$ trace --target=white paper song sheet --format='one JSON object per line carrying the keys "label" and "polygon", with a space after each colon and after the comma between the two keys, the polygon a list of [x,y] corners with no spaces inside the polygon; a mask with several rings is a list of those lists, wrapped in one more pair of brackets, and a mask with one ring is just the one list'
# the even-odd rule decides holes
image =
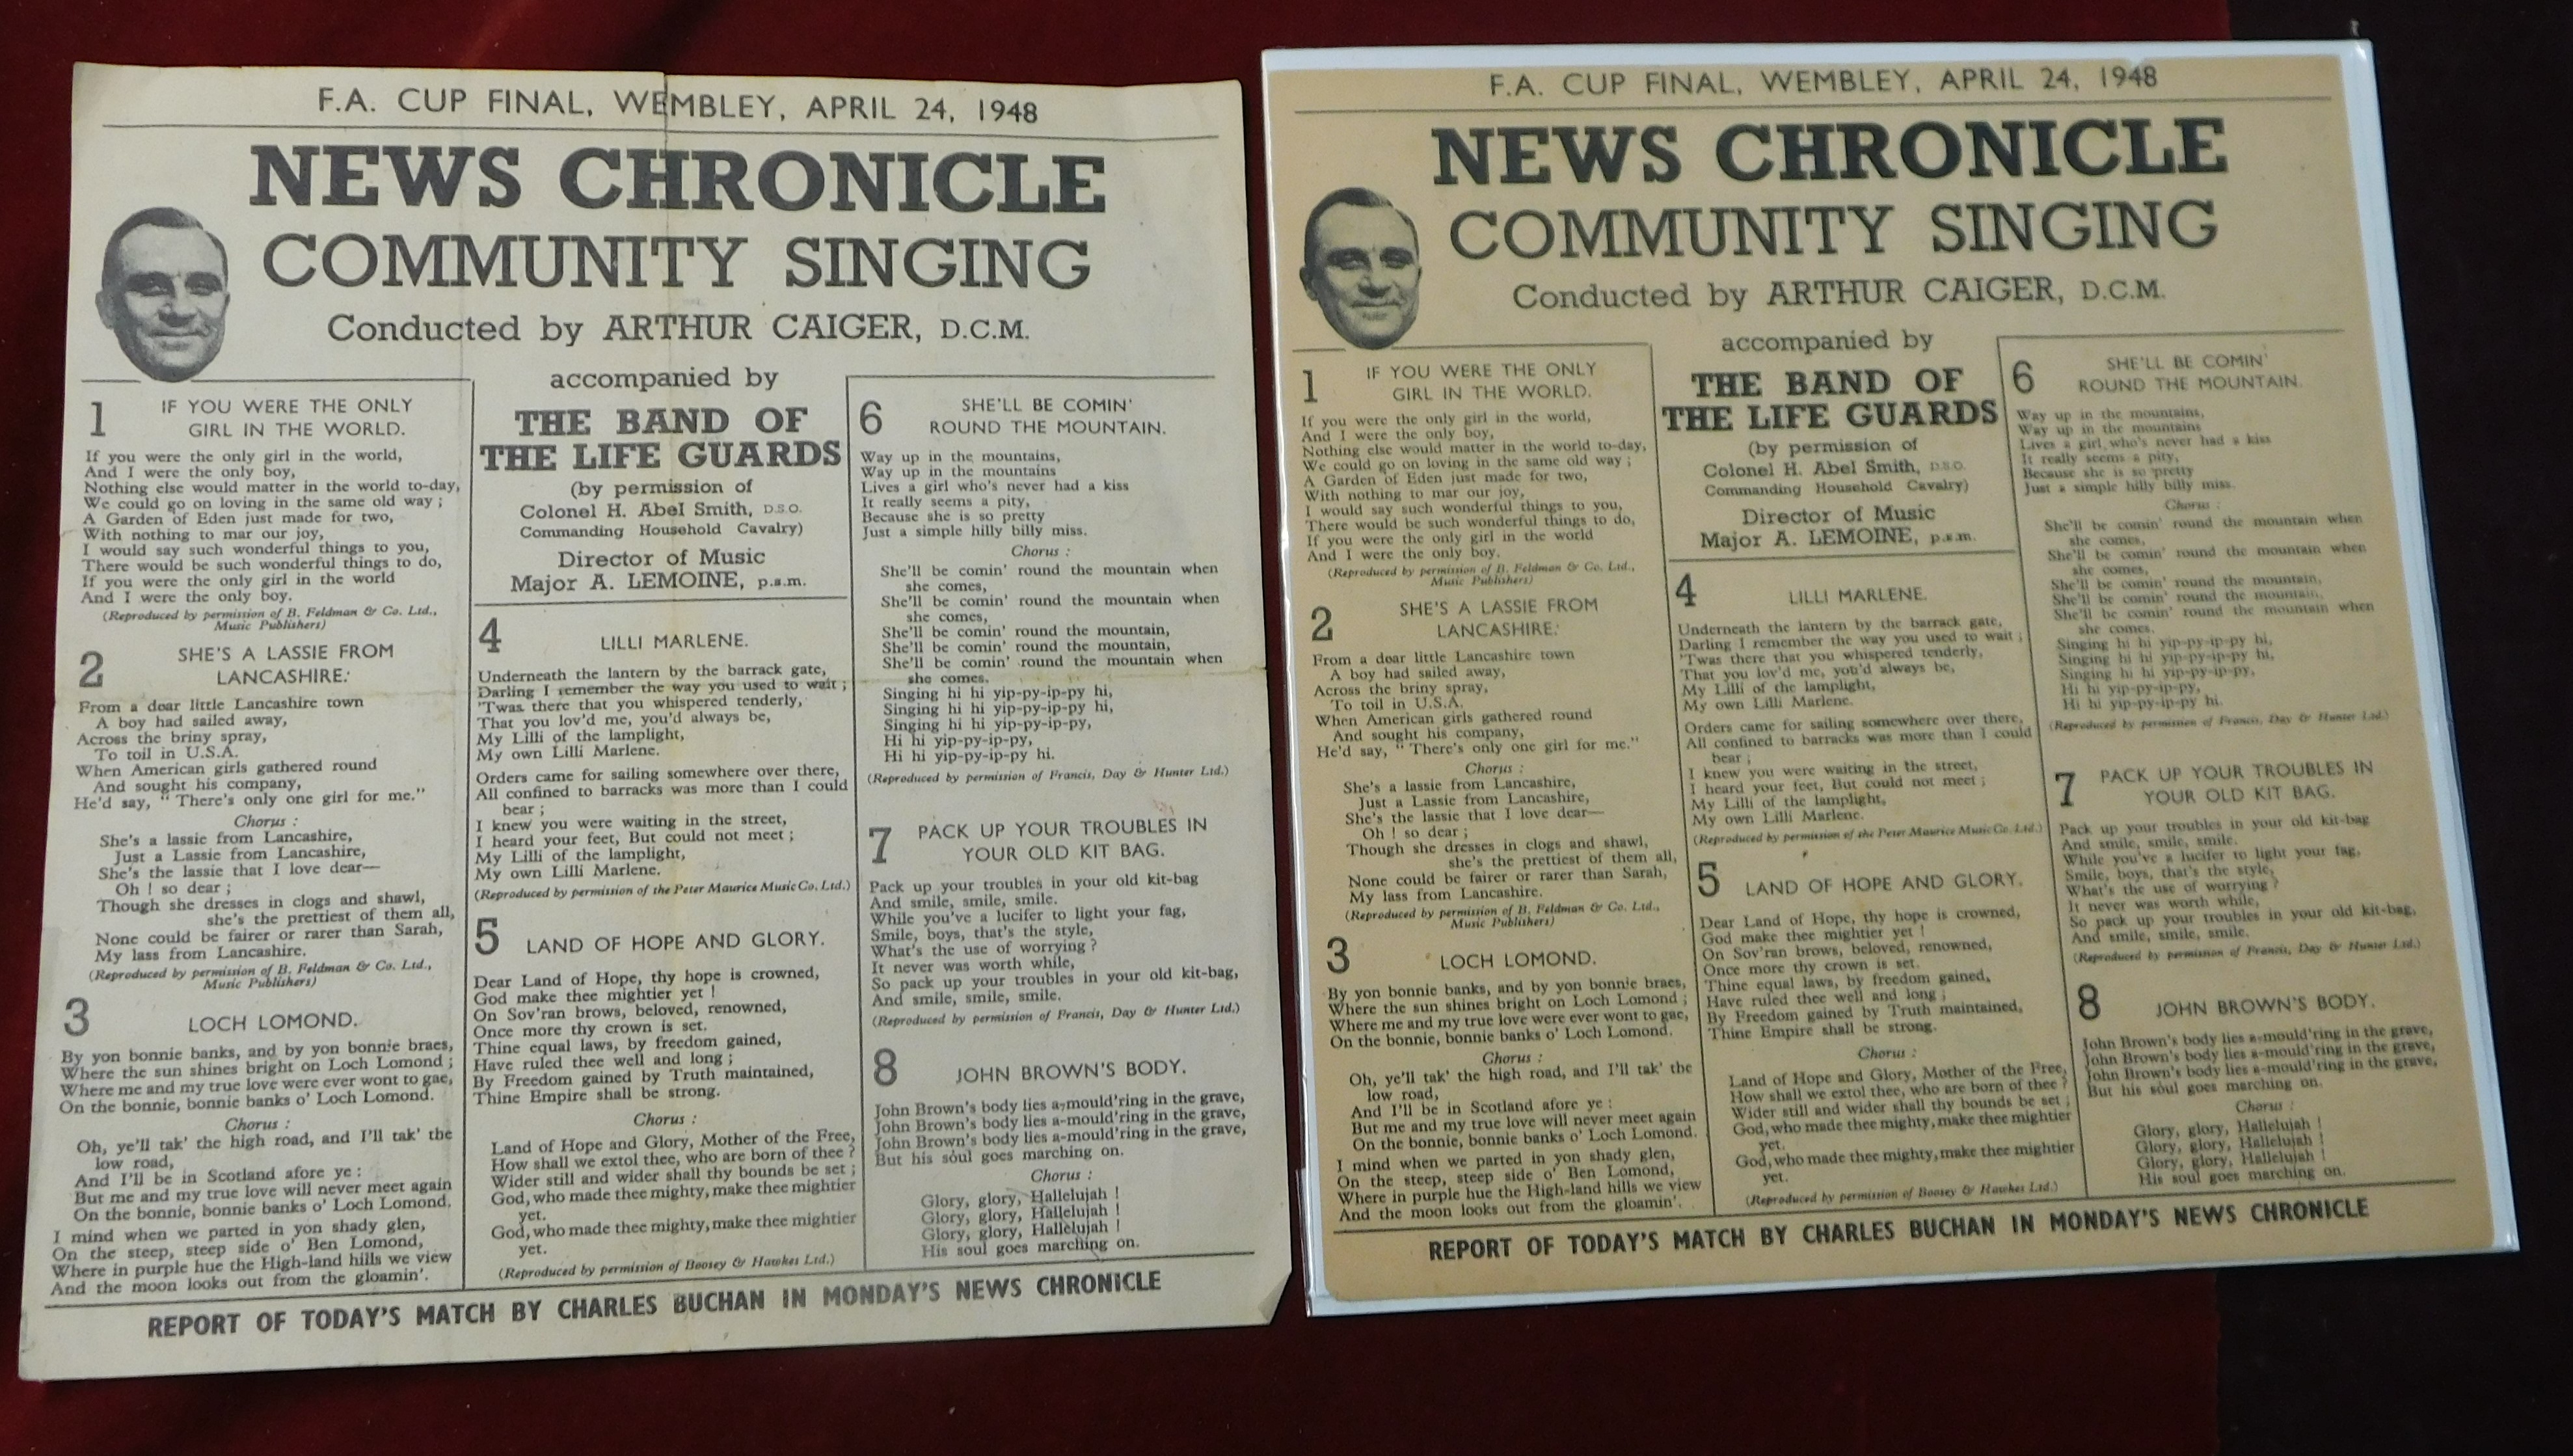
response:
{"label": "white paper song sheet", "polygon": [[90,69],[76,78],[56,735],[22,1372],[40,1378],[935,1338],[1265,1321],[1288,1271],[1240,98],[1232,83],[1128,90],[631,75]]}

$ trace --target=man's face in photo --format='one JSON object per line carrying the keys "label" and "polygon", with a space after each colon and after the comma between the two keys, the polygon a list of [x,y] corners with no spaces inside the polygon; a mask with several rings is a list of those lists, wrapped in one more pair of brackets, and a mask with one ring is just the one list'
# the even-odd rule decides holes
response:
{"label": "man's face in photo", "polygon": [[1312,249],[1300,274],[1303,287],[1341,338],[1362,349],[1383,349],[1395,343],[1411,326],[1417,314],[1420,271],[1416,235],[1411,225],[1392,207],[1344,205],[1328,208],[1314,224]]}
{"label": "man's face in photo", "polygon": [[128,360],[154,379],[173,382],[194,376],[215,359],[222,346],[229,298],[226,260],[212,237],[200,228],[138,227],[119,239],[108,260],[106,281],[96,301],[101,322],[115,333]]}

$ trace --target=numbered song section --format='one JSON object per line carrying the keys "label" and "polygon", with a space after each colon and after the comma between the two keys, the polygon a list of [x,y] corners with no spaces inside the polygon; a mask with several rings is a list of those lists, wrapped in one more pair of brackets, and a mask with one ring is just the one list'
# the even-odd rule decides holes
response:
{"label": "numbered song section", "polygon": [[53,1262],[47,1298],[67,1304],[454,1286],[461,1212],[454,1130],[460,1059],[451,986],[464,950],[453,770],[462,748],[458,703],[410,685],[453,680],[464,637],[463,440],[471,390],[453,381],[199,383],[184,393],[118,387],[75,402],[56,725],[52,902],[72,915],[55,956],[64,999],[45,1009],[45,1135],[78,1144],[39,1158],[29,1213]]}
{"label": "numbered song section", "polygon": [[2393,494],[2373,441],[2339,427],[2338,401],[2374,389],[2366,355],[2338,332],[2002,340],[1999,349],[2022,385],[2009,416],[2027,569],[2064,947],[2079,1002],[2075,1044],[2096,1190],[2126,1192],[2370,1186],[2438,1175],[2449,1152],[2435,1130],[2471,1117],[2464,1080],[2436,1081],[2463,1038],[2446,894],[2436,858],[2408,853],[2437,835]]}
{"label": "numbered song section", "polygon": [[857,1007],[844,444],[837,400],[746,386],[691,395],[547,396],[486,407],[477,457],[470,772],[471,979],[462,992],[472,1035],[467,1131],[474,1280],[519,1285],[588,1280],[611,1268],[635,1280],[742,1277],[786,1267],[850,1267],[860,1262],[860,1050],[846,1034]]}
{"label": "numbered song section", "polygon": [[1199,744],[1258,745],[1266,709],[1254,541],[1239,519],[1246,482],[1192,440],[1219,395],[1217,380],[1193,377],[869,376],[850,379],[857,541],[858,744],[861,768],[871,1259],[883,1267],[1231,1253],[1222,1230],[1257,1210],[1228,1204],[1260,1185],[1239,1162],[1280,1107],[1274,1081],[1258,1074],[1270,1023],[1252,984],[1269,961],[1270,899],[1225,892],[1270,881],[1266,757],[1208,757]]}
{"label": "numbered song section", "polygon": [[1325,1226],[1370,1237],[1343,1249],[1332,1287],[1344,1295],[1416,1256],[1416,1230],[1546,1222],[1593,1223],[1712,1208],[1696,976],[1688,955],[1681,778],[1670,745],[1672,703],[1658,645],[1667,638],[1648,351],[1634,347],[1439,350],[1383,364],[1314,355],[1314,403],[1290,407],[1288,437],[1306,472],[1293,526],[1295,703],[1302,733],[1308,972],[1324,1021],[1315,1031]]}

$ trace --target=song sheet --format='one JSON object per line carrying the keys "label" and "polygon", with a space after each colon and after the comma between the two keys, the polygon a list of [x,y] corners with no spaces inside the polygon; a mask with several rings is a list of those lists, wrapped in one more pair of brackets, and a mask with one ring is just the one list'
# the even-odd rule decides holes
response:
{"label": "song sheet", "polygon": [[1273,52],[1266,101],[1304,1024],[1305,1246],[1321,1312],[2079,1269],[2504,1248],[2515,1242],[2422,523],[2367,49],[2353,45]]}
{"label": "song sheet", "polygon": [[1288,1270],[1240,88],[1230,84],[1115,90],[949,83],[423,71],[85,69],[75,85],[54,767],[21,1371],[37,1378],[934,1338],[1265,1321]]}

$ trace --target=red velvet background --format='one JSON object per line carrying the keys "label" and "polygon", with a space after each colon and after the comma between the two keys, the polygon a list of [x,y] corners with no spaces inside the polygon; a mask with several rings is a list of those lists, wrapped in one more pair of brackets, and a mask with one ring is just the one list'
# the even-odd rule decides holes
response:
{"label": "red velvet background", "polygon": [[[2211,1275],[2177,1274],[1610,1304],[1545,1310],[1308,1321],[1295,1284],[1268,1329],[38,1385],[0,1376],[0,1442],[8,1450],[89,1452],[718,1450],[1241,1449],[2203,1452],[2215,1446],[2215,1310]],[[19,0],[0,34],[0,200],[14,225],[0,235],[0,671],[20,688],[0,701],[0,1289],[18,1287],[51,697],[70,65],[78,59],[145,64],[422,65],[985,79],[1102,84],[1239,78],[1253,113],[1246,166],[1258,174],[1259,51],[1271,46],[1457,43],[2209,38],[2227,33],[2223,0],[1991,0],[1571,5],[1502,0],[1226,8],[1165,0],[1090,6],[973,0],[899,6],[879,0],[221,0],[59,4]]]}

